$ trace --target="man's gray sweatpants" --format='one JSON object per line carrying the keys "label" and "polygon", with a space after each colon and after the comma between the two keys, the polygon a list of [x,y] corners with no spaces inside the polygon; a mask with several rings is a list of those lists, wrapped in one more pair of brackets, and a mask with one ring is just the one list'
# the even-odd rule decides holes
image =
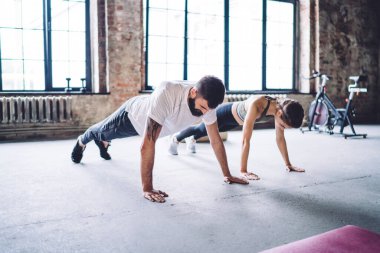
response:
{"label": "man's gray sweatpants", "polygon": [[128,117],[128,112],[125,111],[126,101],[121,107],[112,114],[102,121],[92,126],[86,130],[84,134],[80,136],[80,141],[85,145],[93,140],[104,141],[110,142],[112,140],[118,138],[122,138],[139,135],[138,134],[130,121]]}

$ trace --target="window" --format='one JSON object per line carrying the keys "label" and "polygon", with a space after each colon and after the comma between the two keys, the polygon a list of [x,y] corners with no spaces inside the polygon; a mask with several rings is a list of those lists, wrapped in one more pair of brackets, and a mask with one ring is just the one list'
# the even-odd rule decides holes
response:
{"label": "window", "polygon": [[90,56],[86,41],[89,37],[88,25],[89,15],[89,1],[83,0],[8,0],[0,2],[0,91],[64,91],[68,84],[72,90],[79,90],[83,85],[89,90],[91,89]]}
{"label": "window", "polygon": [[144,0],[145,20],[144,18],[146,65],[146,89],[152,89],[162,81],[171,79],[198,80],[204,75],[210,74],[220,77],[225,83],[228,91],[281,90],[294,90],[294,79],[295,63],[294,59],[295,37],[295,0],[167,0]]}
{"label": "window", "polygon": [[229,85],[229,90],[262,90],[262,68],[263,20],[263,0],[231,0],[229,8]]}
{"label": "window", "polygon": [[184,51],[185,4],[185,1],[175,1],[150,1],[149,20],[148,19],[149,29],[149,35],[145,41],[145,48],[147,48],[146,44],[149,44],[149,50],[146,50],[146,59],[148,59],[149,67],[148,65],[150,75],[147,75],[148,82],[155,86],[160,81],[169,79],[174,80],[179,80],[183,79]]}
{"label": "window", "polygon": [[199,0],[189,0],[187,11],[188,27],[187,42],[188,46],[187,57],[187,80],[196,80],[205,75],[211,73],[222,78],[224,70],[224,57],[223,53],[224,47],[224,0],[211,0],[207,1]]}
{"label": "window", "polygon": [[293,65],[294,45],[294,9],[293,5],[286,2],[268,1],[267,3],[266,42],[267,46],[266,53],[266,87],[269,89],[290,89],[292,86],[294,69]]}

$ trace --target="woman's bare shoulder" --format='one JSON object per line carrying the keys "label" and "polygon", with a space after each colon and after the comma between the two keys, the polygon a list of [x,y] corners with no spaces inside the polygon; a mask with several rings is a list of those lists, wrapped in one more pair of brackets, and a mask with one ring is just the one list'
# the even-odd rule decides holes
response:
{"label": "woman's bare shoulder", "polygon": [[255,95],[257,96],[250,101],[250,106],[248,107],[253,107],[258,111],[256,112],[261,113],[264,109],[266,105],[266,101],[267,101],[264,95]]}

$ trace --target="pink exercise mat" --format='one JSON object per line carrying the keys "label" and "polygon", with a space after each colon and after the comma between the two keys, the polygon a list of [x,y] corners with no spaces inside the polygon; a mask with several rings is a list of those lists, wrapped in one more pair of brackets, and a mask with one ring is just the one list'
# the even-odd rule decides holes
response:
{"label": "pink exercise mat", "polygon": [[359,227],[351,225],[348,225],[343,227],[301,240],[271,249],[260,252],[262,253],[380,253],[380,235]]}

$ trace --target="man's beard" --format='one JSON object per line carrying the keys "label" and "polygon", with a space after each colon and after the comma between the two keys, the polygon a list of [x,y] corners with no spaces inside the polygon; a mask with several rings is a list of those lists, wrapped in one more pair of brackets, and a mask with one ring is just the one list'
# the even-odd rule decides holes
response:
{"label": "man's beard", "polygon": [[190,110],[193,116],[199,117],[203,115],[202,111],[198,109],[195,108],[195,97],[194,99],[190,98],[188,98],[188,102]]}

